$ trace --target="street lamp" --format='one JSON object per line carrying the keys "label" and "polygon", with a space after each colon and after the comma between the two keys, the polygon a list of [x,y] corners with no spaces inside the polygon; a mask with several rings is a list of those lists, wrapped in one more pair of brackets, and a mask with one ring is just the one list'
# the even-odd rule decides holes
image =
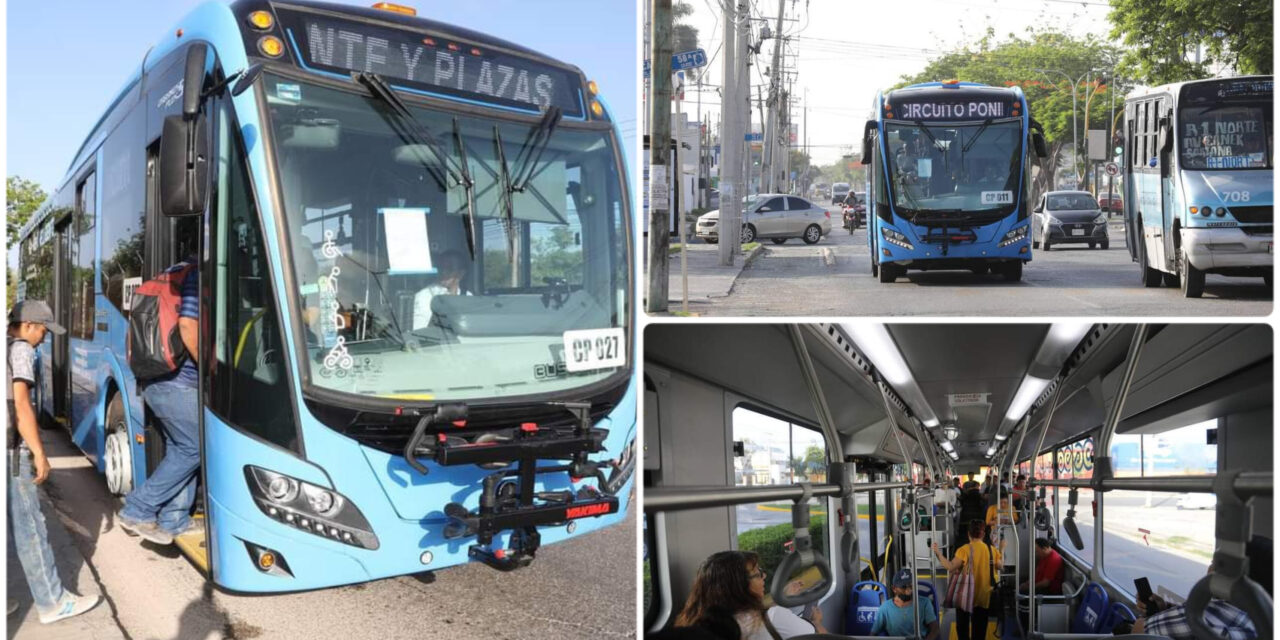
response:
{"label": "street lamp", "polygon": [[[1077,86],[1091,71],[1083,74],[1071,84],[1073,105],[1072,109],[1073,127],[1073,172],[1079,182],[1078,166],[1079,168],[1078,155],[1077,112],[1077,96],[1076,92]],[[1061,75],[1071,83],[1071,78],[1066,72],[1054,69],[1037,69],[1032,70],[1042,73],[1056,73]]]}

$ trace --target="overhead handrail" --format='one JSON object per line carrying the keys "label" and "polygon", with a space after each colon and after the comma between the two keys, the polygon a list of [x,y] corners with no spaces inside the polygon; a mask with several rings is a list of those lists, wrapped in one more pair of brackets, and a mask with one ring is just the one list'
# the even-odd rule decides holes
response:
{"label": "overhead handrail", "polygon": [[[782,500],[793,500],[802,495],[803,491],[799,485],[767,485],[763,486],[702,486],[646,487],[642,506],[646,513],[665,512],[771,502]],[[851,489],[854,493],[859,493],[901,488],[910,485],[906,482],[887,482],[883,483],[864,483],[856,485]],[[839,485],[833,484],[810,485],[812,496],[840,496],[843,490]]]}
{"label": "overhead handrail", "polygon": [[[1125,370],[1117,389],[1116,394],[1100,433],[1094,455],[1094,469],[1091,477],[1092,487],[1095,491],[1108,491],[1100,481],[1113,478],[1114,474],[1110,451],[1110,445],[1119,423],[1133,381],[1148,332],[1148,324],[1139,324],[1134,327],[1134,331],[1125,364]],[[1095,543],[1101,548],[1102,527],[1095,527]]]}
{"label": "overhead handrail", "polygon": [[[1100,485],[1106,490],[1131,490],[1176,493],[1214,493],[1215,475],[1197,475],[1195,476],[1113,478],[1101,481]],[[1243,471],[1236,477],[1234,490],[1243,497],[1270,496],[1272,493],[1274,473],[1270,471]],[[1036,483],[1040,486],[1049,487],[1074,487],[1093,488],[1093,480],[1043,480]]]}
{"label": "overhead handrail", "polygon": [[[776,570],[771,585],[771,594],[775,603],[784,607],[802,606],[821,599],[830,588],[833,582],[832,572],[828,562],[821,552],[814,549],[809,531],[810,517],[808,500],[813,495],[808,483],[799,485],[804,491],[792,506],[792,525],[795,530],[792,549],[783,559]],[[793,595],[786,594],[786,589],[792,575],[799,570],[805,570],[816,567],[820,575],[820,580],[805,590]]]}
{"label": "overhead handrail", "polygon": [[793,344],[800,367],[810,393],[812,404],[819,421],[819,425],[827,442],[827,457],[829,463],[842,462],[844,458],[842,443],[816,372],[814,365],[803,339],[799,325],[788,325],[788,332]]}
{"label": "overhead handrail", "polygon": [[1246,554],[1246,545],[1251,532],[1251,510],[1234,488],[1239,471],[1228,471],[1219,475],[1215,485],[1217,500],[1215,530],[1217,543],[1212,562],[1213,572],[1197,581],[1189,593],[1185,604],[1187,621],[1196,638],[1223,639],[1227,637],[1209,628],[1203,621],[1203,615],[1211,597],[1226,600],[1244,611],[1252,622],[1258,638],[1272,638],[1272,599],[1262,586],[1248,577],[1250,561]]}
{"label": "overhead handrail", "polygon": [[[1035,533],[1040,517],[1040,513],[1036,496],[1033,492],[1030,500],[1031,510],[1034,515],[1029,528],[1032,534],[1028,543],[1032,551],[1029,572],[1029,596],[1031,604],[1028,619],[1028,628],[1033,631],[1037,629],[1037,615],[1038,603],[1036,599],[1037,563],[1034,555]],[[1028,480],[1027,488],[1031,488],[1038,478],[1038,465],[1040,452],[1060,399],[1063,388],[1066,386],[1065,379],[1059,379],[1053,392],[1039,440],[1031,453],[1031,476]],[[1028,417],[1028,430],[1031,422]],[[1043,493],[1042,487],[1039,493]]]}

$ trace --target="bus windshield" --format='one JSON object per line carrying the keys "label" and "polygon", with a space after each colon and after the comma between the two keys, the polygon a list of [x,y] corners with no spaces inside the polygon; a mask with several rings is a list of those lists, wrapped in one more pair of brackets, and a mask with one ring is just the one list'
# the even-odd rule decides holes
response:
{"label": "bus windshield", "polygon": [[1019,190],[1019,163],[1022,152],[1022,129],[1020,120],[1015,118],[962,125],[943,125],[889,121],[885,123],[889,177],[895,208],[898,214],[914,222],[929,218],[959,218],[976,213],[998,218],[1013,212]]}
{"label": "bus windshield", "polygon": [[[269,73],[264,79],[288,236],[308,361],[305,373],[312,385],[359,395],[437,401],[511,397],[569,390],[606,379],[626,368],[628,256],[622,183],[614,140],[608,125],[558,125],[549,136],[535,136],[539,121],[507,120],[408,104],[413,123],[355,83],[344,90]],[[589,330],[608,338],[613,352],[595,369],[566,362],[566,332]]]}
{"label": "bus windshield", "polygon": [[1220,102],[1207,105],[1185,106],[1179,109],[1180,159],[1182,169],[1205,170],[1272,168],[1272,102],[1259,100],[1246,103]]}

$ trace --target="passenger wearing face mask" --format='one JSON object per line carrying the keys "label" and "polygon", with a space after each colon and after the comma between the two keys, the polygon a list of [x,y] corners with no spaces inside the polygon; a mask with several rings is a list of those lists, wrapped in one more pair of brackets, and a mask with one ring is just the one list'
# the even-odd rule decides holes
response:
{"label": "passenger wearing face mask", "polygon": [[[882,604],[876,613],[870,635],[881,635],[915,637],[916,627],[913,618],[916,606],[912,601],[915,595],[916,587],[911,570],[904,568],[896,574],[891,587],[893,597]],[[927,601],[919,602],[920,628],[923,640],[937,640],[939,633],[938,620],[932,604]]]}

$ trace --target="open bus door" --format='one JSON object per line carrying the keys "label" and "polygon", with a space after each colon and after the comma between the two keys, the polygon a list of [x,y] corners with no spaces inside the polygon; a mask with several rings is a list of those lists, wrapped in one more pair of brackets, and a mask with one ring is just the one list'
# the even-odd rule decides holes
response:
{"label": "open bus door", "polygon": [[[71,267],[70,250],[73,231],[72,216],[68,210],[63,218],[55,221],[54,238],[53,283],[50,302],[56,322],[65,327],[70,327],[70,275]],[[69,333],[51,335],[51,356],[52,416],[55,422],[64,426],[69,426],[70,386]]]}
{"label": "open bus door", "polygon": [[1173,122],[1173,114],[1168,100],[1162,98],[1156,103],[1159,115],[1157,137],[1159,164],[1160,186],[1158,194],[1162,220],[1163,238],[1162,246],[1163,250],[1160,260],[1166,271],[1177,273],[1177,258],[1180,241],[1177,234],[1174,188],[1173,164],[1171,155],[1175,133]]}

